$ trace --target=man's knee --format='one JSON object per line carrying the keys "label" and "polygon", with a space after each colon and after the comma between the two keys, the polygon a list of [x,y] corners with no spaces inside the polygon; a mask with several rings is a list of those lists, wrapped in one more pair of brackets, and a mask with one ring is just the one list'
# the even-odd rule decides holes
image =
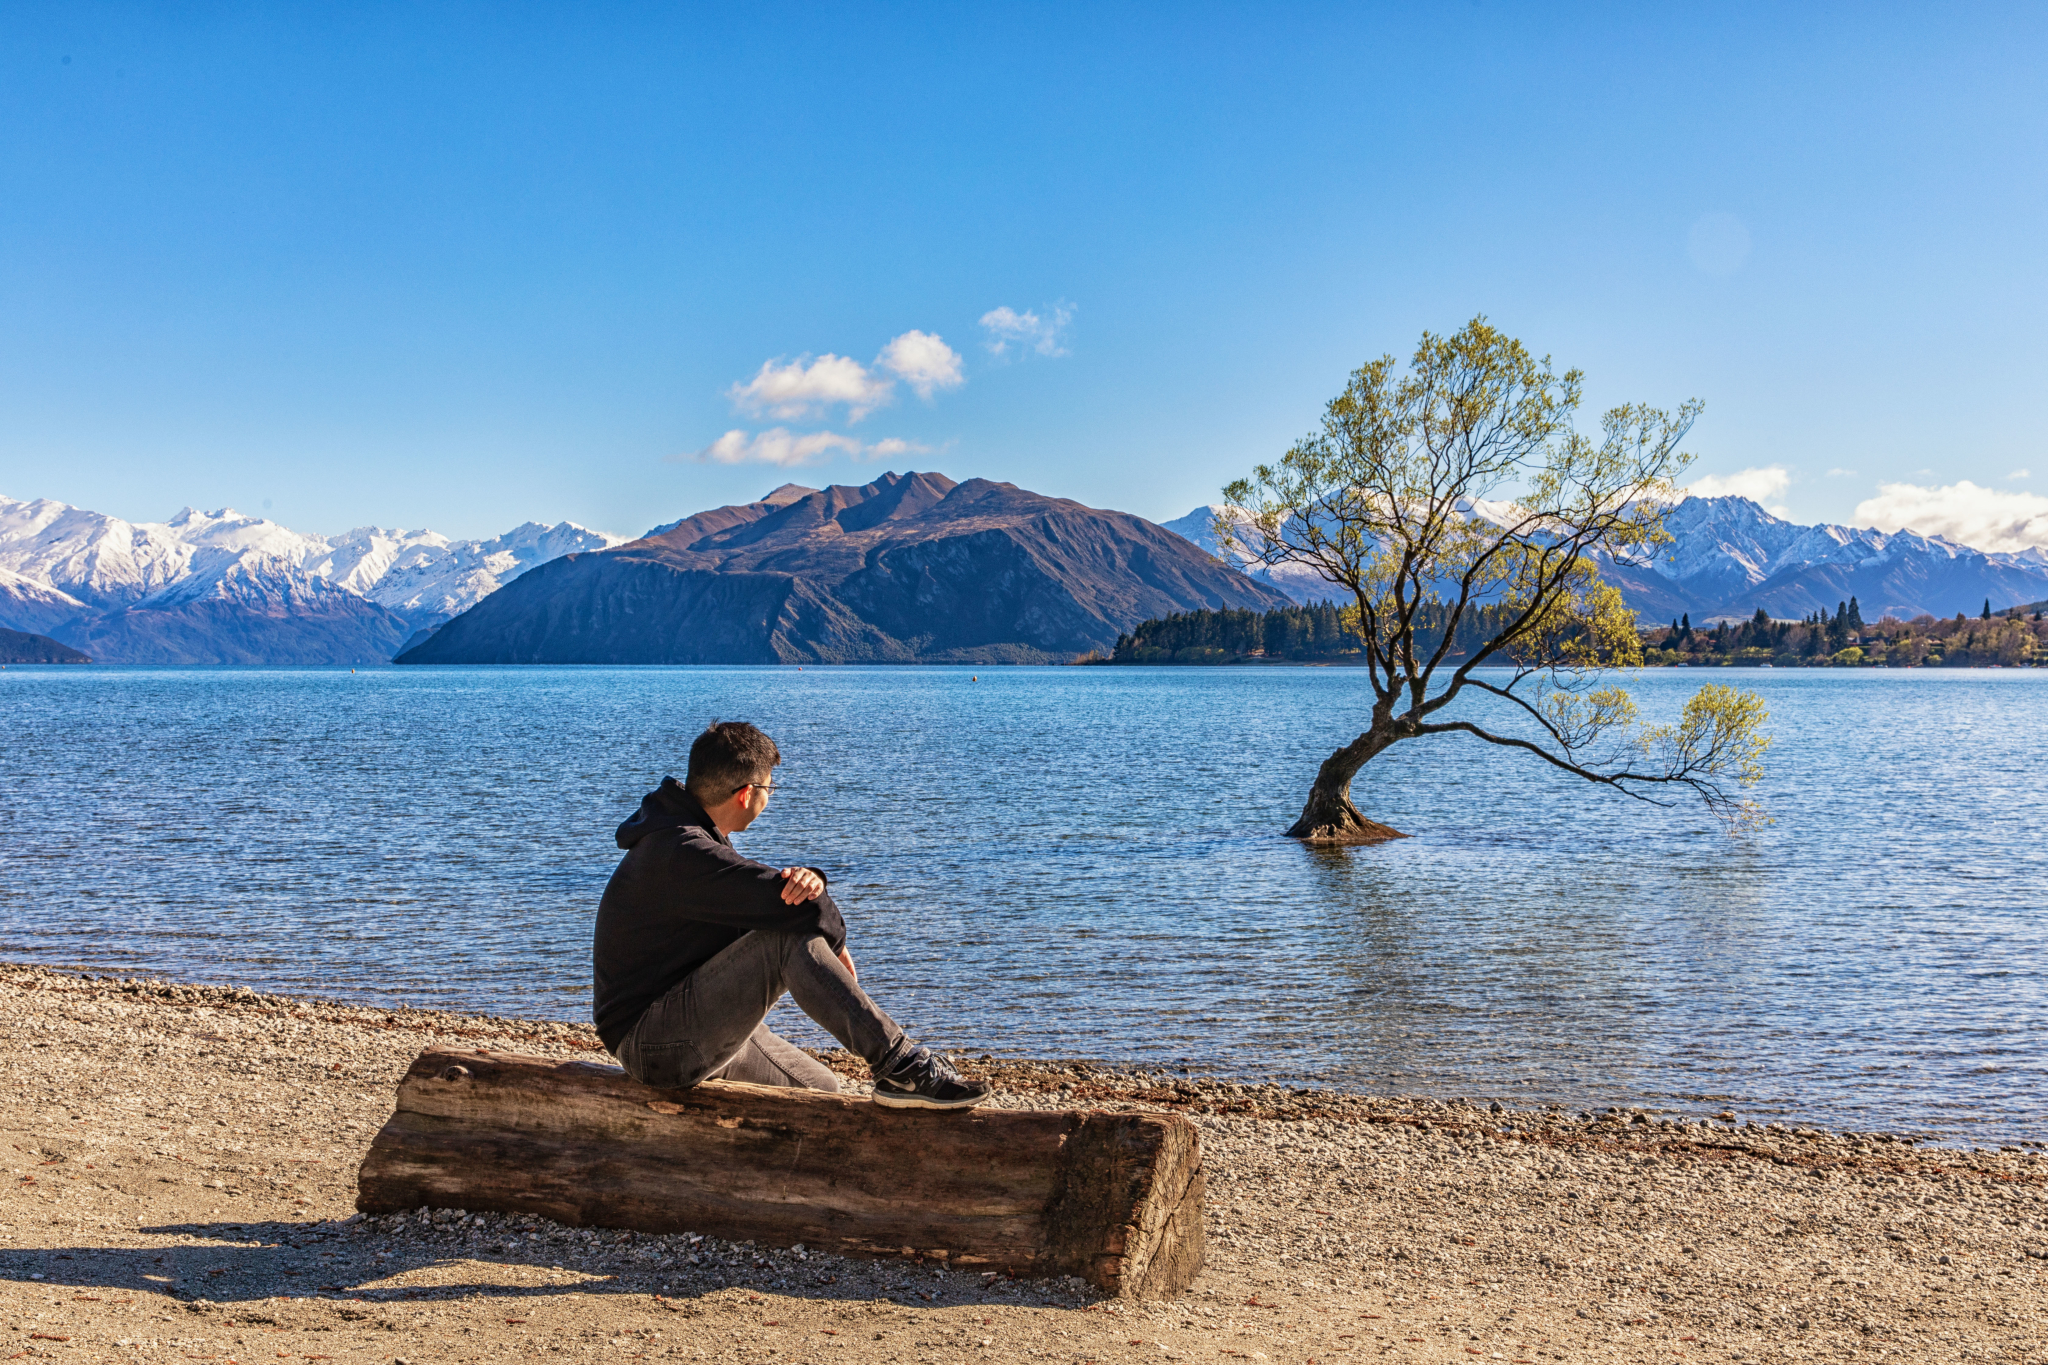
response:
{"label": "man's knee", "polygon": [[764,948],[785,951],[802,947],[812,940],[824,943],[824,935],[816,930],[779,931],[775,930],[752,930],[747,937],[756,941]]}
{"label": "man's knee", "polygon": [[785,964],[802,959],[818,962],[823,962],[833,959],[835,955],[824,935],[817,930],[799,931],[755,930],[749,935],[758,940],[761,951],[772,960]]}
{"label": "man's knee", "polygon": [[799,1088],[835,1093],[841,1088],[838,1077],[813,1057],[784,1039],[761,1028],[714,1078],[789,1088]]}

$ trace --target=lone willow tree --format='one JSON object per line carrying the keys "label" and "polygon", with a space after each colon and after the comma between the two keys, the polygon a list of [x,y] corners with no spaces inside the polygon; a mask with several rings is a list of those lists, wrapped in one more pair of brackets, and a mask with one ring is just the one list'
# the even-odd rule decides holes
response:
{"label": "lone willow tree", "polygon": [[1332,844],[1401,837],[1362,815],[1350,797],[1351,782],[1365,764],[1398,741],[1455,733],[1535,756],[1566,773],[1660,805],[1689,793],[1730,824],[1755,814],[1737,792],[1760,779],[1766,713],[1757,695],[1714,684],[1701,688],[1672,725],[1645,725],[1627,691],[1606,681],[1611,670],[1641,664],[1641,638],[1618,590],[1598,575],[1598,560],[1646,565],[1670,538],[1661,519],[1691,458],[1676,449],[1701,409],[1695,399],[1672,413],[1632,404],[1608,411],[1597,443],[1574,428],[1583,374],[1562,374],[1478,317],[1452,337],[1424,334],[1404,375],[1389,355],[1363,366],[1325,410],[1321,430],[1228,488],[1214,529],[1225,548],[1268,565],[1304,565],[1350,597],[1344,614],[1360,638],[1372,699],[1370,725],[1322,763],[1291,837]]}

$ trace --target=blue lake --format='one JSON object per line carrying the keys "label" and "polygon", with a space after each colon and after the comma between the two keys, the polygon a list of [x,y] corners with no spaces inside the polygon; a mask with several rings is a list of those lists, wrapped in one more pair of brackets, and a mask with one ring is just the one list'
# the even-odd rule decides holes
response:
{"label": "blue lake", "polygon": [[1968,1141],[2048,1138],[2044,812],[2048,814],[2048,672],[1651,671],[1633,684],[1651,716],[1669,715],[1704,680],[1761,689],[1773,712],[1765,829],[1730,836],[1695,806],[1651,808],[1462,737],[1411,742],[1368,766],[1354,792],[1365,812],[1415,836],[1382,847],[1316,852],[1282,838],[1317,763],[1364,715],[1362,677],[1345,669],[940,668],[200,670],[15,668],[0,675],[0,957],[357,999],[587,1018],[589,924],[617,854],[610,833],[711,717],[753,719],[781,741],[785,788],[740,847],[769,862],[812,862],[830,870],[868,986],[915,1033],[969,1053],[1088,1057],[1395,1093],[1653,1107],[1928,1133]]}

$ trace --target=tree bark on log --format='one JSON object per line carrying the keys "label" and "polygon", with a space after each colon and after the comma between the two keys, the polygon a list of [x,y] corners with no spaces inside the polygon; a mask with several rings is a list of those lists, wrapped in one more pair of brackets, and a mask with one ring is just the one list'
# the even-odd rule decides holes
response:
{"label": "tree bark on log", "polygon": [[634,1082],[618,1067],[492,1052],[435,1049],[422,1053],[398,1086],[396,1111],[373,1142],[359,1174],[357,1208],[385,1214],[425,1206],[536,1214],[569,1225],[702,1234],[874,1258],[925,1257],[953,1266],[1031,1276],[1077,1275],[1106,1293],[1159,1299],[1182,1293],[1202,1266],[1204,1181],[1197,1130],[1181,1115],[983,1109],[954,1113],[892,1111],[842,1095],[714,1081],[685,1090],[661,1090]]}

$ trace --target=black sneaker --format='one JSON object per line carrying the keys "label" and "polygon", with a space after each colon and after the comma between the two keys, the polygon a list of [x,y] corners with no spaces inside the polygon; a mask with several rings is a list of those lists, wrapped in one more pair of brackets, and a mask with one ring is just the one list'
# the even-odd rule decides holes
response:
{"label": "black sneaker", "polygon": [[912,1048],[883,1075],[877,1077],[872,1097],[876,1104],[886,1107],[904,1109],[951,1110],[971,1108],[984,1100],[990,1094],[986,1083],[963,1080],[945,1057],[920,1044]]}

